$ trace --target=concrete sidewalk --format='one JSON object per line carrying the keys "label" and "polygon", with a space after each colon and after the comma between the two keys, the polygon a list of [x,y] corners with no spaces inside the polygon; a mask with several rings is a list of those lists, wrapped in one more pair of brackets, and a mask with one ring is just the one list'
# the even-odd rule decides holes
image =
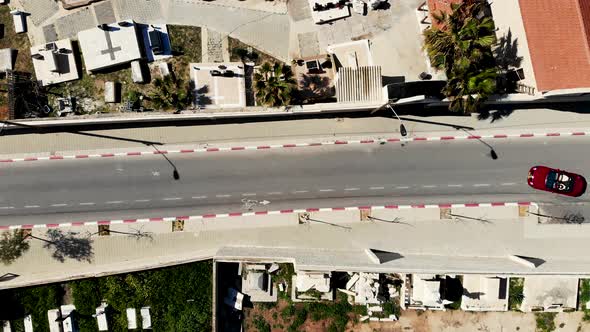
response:
{"label": "concrete sidewalk", "polygon": [[[562,274],[585,275],[590,268],[590,259],[584,254],[587,240],[553,237],[551,246],[546,246],[546,239],[528,238],[523,223],[535,219],[531,217],[517,217],[523,213],[519,207],[455,208],[452,213],[462,217],[450,220],[442,209],[423,209],[407,210],[385,209],[371,211],[372,219],[366,220],[367,213],[346,211],[332,212],[311,212],[310,219],[332,223],[300,222],[298,214],[256,216],[185,221],[183,231],[172,232],[172,224],[168,222],[111,225],[111,230],[148,235],[140,238],[113,232],[110,236],[91,236],[92,255],[89,262],[70,259],[60,262],[51,257],[51,250],[43,248],[42,241],[30,240],[31,249],[12,264],[0,266],[0,275],[11,273],[18,275],[15,279],[0,281],[0,288],[6,288],[140,270],[212,258],[236,258],[245,257],[294,262],[297,269],[342,270],[441,273]],[[534,269],[509,259],[510,254],[541,258],[546,262]],[[391,261],[375,262],[366,251],[370,249],[392,252],[402,256]],[[96,233],[97,225],[71,228],[80,238],[88,238],[88,233]],[[45,229],[33,229],[34,235],[43,237]],[[469,219],[485,217],[485,222]]]}
{"label": "concrete sidewalk", "polygon": [[[87,135],[65,133],[31,134],[0,136],[0,159],[20,158],[40,156],[147,151],[152,148],[133,140],[154,142],[160,150],[191,149],[214,147],[250,146],[276,144],[289,144],[360,140],[399,138],[399,123],[397,119],[377,117],[368,118],[344,118],[300,120],[194,126],[168,126],[144,128],[101,130],[92,131]],[[541,109],[515,111],[510,117],[493,122],[479,120],[475,117],[467,116],[420,117],[412,116],[402,116],[410,139],[420,137],[443,137],[475,135],[514,135],[535,133],[568,132],[583,132],[590,129],[590,115]],[[452,126],[461,126],[475,129],[466,132],[456,129]]]}

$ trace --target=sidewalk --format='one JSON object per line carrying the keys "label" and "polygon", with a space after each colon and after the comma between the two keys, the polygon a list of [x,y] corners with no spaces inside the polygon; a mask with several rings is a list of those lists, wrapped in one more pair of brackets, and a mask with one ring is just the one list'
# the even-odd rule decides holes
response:
{"label": "sidewalk", "polygon": [[[448,219],[446,208],[378,209],[359,211],[311,211],[309,221],[299,222],[301,214],[262,215],[186,220],[183,231],[172,232],[171,222],[129,223],[110,225],[113,231],[150,234],[140,238],[114,233],[109,236],[93,235],[91,245],[92,255],[89,262],[66,258],[63,263],[53,258],[49,249],[42,248],[42,241],[30,239],[31,249],[12,264],[0,266],[0,274],[13,273],[19,277],[0,282],[0,289],[79,278],[134,271],[211,258],[232,259],[243,257],[295,262],[297,269],[386,271],[390,272],[459,273],[544,274],[586,274],[590,267],[590,260],[585,255],[586,239],[552,237],[552,246],[546,246],[546,239],[528,238],[523,223],[533,217],[517,217],[524,212],[517,206],[476,208],[466,207],[452,208],[452,213],[463,216],[457,220]],[[534,269],[510,260],[509,255],[519,255],[542,258],[546,262]],[[401,255],[398,259],[375,262],[374,255],[366,253],[369,249],[387,251]],[[88,238],[88,234],[97,232],[97,225],[59,229],[65,232],[71,230],[81,238]],[[45,229],[37,228],[32,230],[35,236],[45,237]],[[468,219],[485,217],[485,222]],[[371,222],[367,215],[374,217]]]}
{"label": "sidewalk", "polygon": [[[357,142],[374,140],[375,144],[382,140],[403,138],[399,135],[399,121],[393,118],[372,117],[368,118],[342,118],[298,120],[191,126],[168,126],[124,129],[100,130],[85,133],[108,136],[115,139],[86,135],[65,133],[31,134],[0,136],[0,159],[99,154],[120,154],[141,152],[153,153],[153,148],[132,140],[148,141],[154,142],[159,150],[170,151],[214,148],[251,147],[275,145],[314,144],[321,143],[332,144],[337,141]],[[408,133],[407,140],[418,140],[424,138],[445,139],[466,137],[470,135],[492,136],[496,135],[513,137],[528,136],[532,134],[543,136],[553,133],[568,136],[572,133],[590,133],[590,114],[583,114],[545,110],[517,110],[507,118],[492,122],[479,120],[475,117],[465,116],[438,116],[430,117],[402,116]],[[467,132],[455,129],[451,126],[461,126],[475,128]]]}

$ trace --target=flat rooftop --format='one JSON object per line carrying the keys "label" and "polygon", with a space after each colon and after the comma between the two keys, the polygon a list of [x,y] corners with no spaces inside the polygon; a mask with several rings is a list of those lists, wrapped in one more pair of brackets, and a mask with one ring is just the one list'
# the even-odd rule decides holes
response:
{"label": "flat rooftop", "polygon": [[[245,84],[244,73],[244,65],[240,62],[234,62],[230,63],[190,63],[190,75],[195,87],[195,103],[202,108],[238,108],[246,106]],[[222,74],[229,71],[233,71],[233,76],[229,77],[221,76],[215,76],[212,71],[216,71]]]}
{"label": "flat rooftop", "polygon": [[141,58],[141,54],[138,37],[136,30],[136,24],[131,20],[128,20],[106,25],[100,28],[98,27],[78,32],[78,38],[83,55],[85,66],[87,71],[94,71],[126,63]]}
{"label": "flat rooftop", "polygon": [[63,39],[50,43],[38,45],[31,47],[32,60],[37,81],[43,86],[75,80],[80,78],[74,52],[72,47],[72,43],[70,39]]}
{"label": "flat rooftop", "polygon": [[369,41],[365,39],[356,41],[355,41],[332,45],[327,48],[329,53],[333,54],[337,67],[351,67],[356,68],[364,66],[373,66],[373,60],[369,45]]}
{"label": "flat rooftop", "polygon": [[471,311],[506,311],[508,308],[508,291],[507,293],[508,278],[495,276],[471,275],[463,275],[463,286],[464,290],[461,303],[461,309]]}
{"label": "flat rooftop", "polygon": [[521,310],[526,312],[538,308],[542,308],[546,311],[560,311],[564,308],[576,308],[577,304],[578,286],[579,279],[575,277],[561,276],[527,276],[525,279],[523,292],[524,298],[521,306]]}

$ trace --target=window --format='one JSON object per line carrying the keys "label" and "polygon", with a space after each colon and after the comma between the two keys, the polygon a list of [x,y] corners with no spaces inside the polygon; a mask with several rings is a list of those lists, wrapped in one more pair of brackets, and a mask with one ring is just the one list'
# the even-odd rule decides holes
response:
{"label": "window", "polygon": [[557,191],[562,192],[570,192],[573,188],[573,179],[565,173],[560,173],[553,170],[548,173],[546,180],[546,188]]}

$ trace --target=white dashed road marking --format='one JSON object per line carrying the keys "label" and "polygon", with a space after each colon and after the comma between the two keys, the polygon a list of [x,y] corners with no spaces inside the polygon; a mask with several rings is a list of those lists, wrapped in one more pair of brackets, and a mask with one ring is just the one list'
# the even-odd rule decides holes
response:
{"label": "white dashed road marking", "polygon": [[105,202],[105,204],[120,204],[124,202],[122,201],[109,201]]}
{"label": "white dashed road marking", "polygon": [[396,189],[407,189],[410,187],[408,186],[397,186]]}
{"label": "white dashed road marking", "polygon": [[0,207],[0,209],[14,209],[14,207],[12,206],[3,206],[5,207]]}
{"label": "white dashed road marking", "polygon": [[254,193],[243,193],[242,196],[255,196],[258,194]]}
{"label": "white dashed road marking", "polygon": [[512,182],[508,182],[510,183],[503,183],[500,185],[504,186],[507,186],[516,185],[516,183]]}
{"label": "white dashed road marking", "polygon": [[61,203],[63,204],[53,204],[50,206],[55,207],[63,207],[68,205],[69,204],[65,204]]}
{"label": "white dashed road marking", "polygon": [[139,199],[135,200],[135,202],[148,202],[151,200],[149,199]]}
{"label": "white dashed road marking", "polygon": [[335,190],[331,189],[319,189],[320,192],[332,192]]}
{"label": "white dashed road marking", "polygon": [[220,194],[218,195],[215,196],[219,198],[224,198],[231,197],[231,195],[227,194]]}
{"label": "white dashed road marking", "polygon": [[270,195],[280,195],[283,193],[281,192],[270,192],[266,194]]}
{"label": "white dashed road marking", "polygon": [[190,198],[194,199],[204,199],[208,197],[206,196],[194,196]]}
{"label": "white dashed road marking", "polygon": [[382,190],[386,188],[382,187],[371,187],[368,189],[373,190]]}
{"label": "white dashed road marking", "polygon": [[448,187],[461,187],[464,185],[458,184],[449,184]]}
{"label": "white dashed road marking", "polygon": [[163,198],[163,200],[168,201],[178,200],[182,200],[182,198],[180,197],[170,197],[166,198]]}
{"label": "white dashed road marking", "polygon": [[84,206],[95,205],[95,203],[91,202],[82,202],[84,203],[80,203],[78,204]]}
{"label": "white dashed road marking", "polygon": [[37,205],[27,205],[23,207],[27,208],[38,208],[41,206]]}
{"label": "white dashed road marking", "polygon": [[296,194],[302,193],[306,193],[310,191],[304,190],[299,190],[297,191],[292,192]]}
{"label": "white dashed road marking", "polygon": [[421,187],[426,188],[434,188],[437,186],[435,185],[424,185]]}
{"label": "white dashed road marking", "polygon": [[491,185],[489,184],[475,184],[472,186],[477,187],[488,187]]}
{"label": "white dashed road marking", "polygon": [[343,190],[348,191],[356,191],[361,189],[359,188],[346,188]]}

